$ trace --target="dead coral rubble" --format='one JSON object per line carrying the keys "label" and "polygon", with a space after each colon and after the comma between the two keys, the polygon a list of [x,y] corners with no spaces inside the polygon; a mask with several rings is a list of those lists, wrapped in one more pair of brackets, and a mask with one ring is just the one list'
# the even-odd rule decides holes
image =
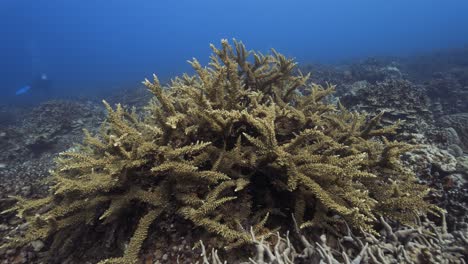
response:
{"label": "dead coral rubble", "polygon": [[468,153],[468,113],[458,113],[455,114],[443,116],[439,119],[440,126],[447,128],[452,128],[453,137],[454,139],[449,143],[459,146],[463,151]]}
{"label": "dead coral rubble", "polygon": [[[464,258],[468,253],[468,224],[463,229],[449,234],[444,223],[441,228],[426,219],[418,223],[417,227],[400,227],[396,229],[381,217],[380,222],[382,229],[378,238],[371,234],[355,235],[349,229],[347,234],[341,238],[332,242],[328,240],[326,235],[321,235],[319,241],[314,243],[310,241],[298,231],[296,235],[300,237],[301,245],[295,245],[291,242],[290,235],[282,236],[276,233],[276,242],[272,244],[257,238],[252,234],[253,241],[258,249],[249,262],[242,262],[242,264],[252,263],[257,264],[282,264],[305,263],[323,263],[332,264],[345,263],[349,264],[372,263],[386,264],[395,263],[420,264],[433,263],[447,264],[452,263],[465,263]],[[208,253],[202,243],[202,252],[203,264],[222,264],[228,262],[223,262],[217,251],[213,249]]]}
{"label": "dead coral rubble", "polygon": [[352,79],[359,81],[361,80],[365,80],[373,84],[390,80],[397,79],[402,79],[405,75],[399,70],[400,66],[398,62],[395,61],[395,58],[369,58],[354,64],[350,65],[349,69]]}
{"label": "dead coral rubble", "polygon": [[[20,200],[15,210],[31,224],[25,237],[13,240],[9,246],[20,245],[38,239],[50,239],[50,254],[57,254],[63,244],[95,230],[111,228],[126,231],[129,243],[123,249],[123,257],[108,258],[101,263],[135,263],[145,240],[152,231],[151,227],[166,217],[176,215],[184,218],[208,234],[217,237],[225,248],[232,248],[253,242],[250,227],[255,237],[266,239],[275,230],[291,228],[291,213],[301,227],[322,228],[338,233],[346,221],[354,230],[375,233],[373,226],[381,215],[403,223],[412,223],[414,217],[438,209],[423,200],[429,189],[416,183],[415,175],[401,164],[400,155],[413,148],[409,144],[387,140],[386,136],[395,133],[395,126],[383,127],[379,125],[382,114],[371,117],[347,111],[344,107],[328,104],[323,100],[335,90],[333,86],[324,87],[308,82],[309,75],[293,74],[296,63],[273,50],[271,55],[248,52],[239,41],[232,47],[223,39],[221,49],[212,46],[213,53],[209,67],[202,67],[195,58],[191,63],[197,74],[193,76],[184,75],[172,81],[168,89],[163,89],[155,75],[153,82],[143,82],[154,95],[143,117],[118,105],[115,109],[105,102],[109,117],[96,137],[85,131],[84,144],[60,155],[53,173],[55,184],[50,195],[38,200]],[[299,90],[308,92],[304,96]]]}
{"label": "dead coral rubble", "polygon": [[[94,127],[102,121],[104,117],[103,108],[90,102],[79,102],[60,100],[54,100],[45,102],[34,108],[15,125],[10,125],[0,126],[0,148],[5,151],[0,152],[0,163],[6,163],[5,177],[21,177],[28,169],[19,165],[22,163],[36,163],[35,166],[41,166],[41,163],[50,163],[51,156],[72,146],[77,140],[81,140],[83,127]],[[47,174],[47,170],[42,170],[39,176],[36,170],[35,178]],[[19,166],[22,170],[10,171],[8,170],[18,168]]]}
{"label": "dead coral rubble", "polygon": [[[82,100],[69,101],[63,100],[55,100],[46,102],[34,107],[12,106],[5,108],[5,116],[14,116],[14,122],[2,122],[2,114],[0,113],[0,155],[0,212],[10,208],[16,201],[9,196],[16,195],[31,199],[41,197],[49,192],[47,186],[43,181],[49,176],[48,172],[54,164],[53,159],[58,153],[71,147],[76,142],[82,140],[83,135],[82,128],[87,127],[92,129],[99,126],[105,116],[104,107],[100,104]],[[38,240],[20,249],[0,249],[0,263],[36,263],[37,256],[42,249],[40,246],[42,242]],[[9,241],[8,237],[16,236],[25,232],[28,224],[11,214],[0,215],[0,245],[3,245]]]}
{"label": "dead coral rubble", "polygon": [[427,88],[427,92],[432,100],[432,108],[436,116],[454,114],[462,112],[468,112],[468,104],[466,103],[468,100],[468,67],[456,67],[444,72],[440,72],[434,73],[432,79],[424,83]]}
{"label": "dead coral rubble", "polygon": [[347,86],[348,92],[339,99],[345,106],[358,111],[364,111],[372,115],[381,112],[385,112],[382,118],[382,123],[387,124],[392,124],[399,120],[405,120],[400,129],[406,132],[416,133],[430,127],[433,122],[433,117],[430,108],[430,100],[426,93],[425,88],[420,85],[416,85],[406,80],[400,79],[394,79],[372,84],[366,81],[360,81]]}

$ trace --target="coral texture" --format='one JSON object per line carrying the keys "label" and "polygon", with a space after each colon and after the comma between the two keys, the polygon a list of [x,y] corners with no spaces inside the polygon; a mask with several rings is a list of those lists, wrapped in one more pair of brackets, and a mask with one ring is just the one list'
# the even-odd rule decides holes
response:
{"label": "coral texture", "polygon": [[450,127],[454,129],[455,133],[455,135],[459,138],[458,142],[452,142],[454,143],[458,143],[459,147],[460,147],[465,151],[463,152],[468,152],[468,113],[458,113],[456,114],[442,116],[439,121],[441,125],[442,126],[450,128]]}
{"label": "coral texture", "polygon": [[468,67],[464,66],[465,67],[456,67],[444,72],[433,73],[433,78],[425,83],[427,87],[428,95],[433,99],[432,106],[435,116],[454,114],[462,112],[468,112],[468,105],[466,102],[468,99]]}
{"label": "coral texture", "polygon": [[[463,259],[468,253],[467,226],[463,229],[452,233],[448,233],[444,220],[441,228],[426,219],[422,222],[418,222],[417,227],[401,227],[397,231],[381,217],[380,221],[382,225],[381,235],[378,239],[372,235],[364,232],[363,236],[355,236],[351,231],[345,236],[331,243],[325,235],[320,236],[320,240],[314,243],[309,241],[304,235],[299,232],[292,234],[300,237],[301,245],[294,245],[289,234],[284,237],[277,234],[277,240],[275,244],[268,243],[262,239],[258,240],[253,234],[252,239],[255,243],[257,250],[253,257],[249,258],[249,262],[242,262],[242,264],[252,263],[257,264],[282,264],[305,263],[328,263],[332,264],[345,263],[349,264],[372,263],[406,263],[410,264],[437,263],[466,263]],[[209,253],[202,243],[202,250],[203,264],[217,264],[228,263],[222,261],[217,250],[213,249]]]}
{"label": "coral texture", "polygon": [[324,228],[338,233],[344,221],[354,229],[372,233],[374,224],[380,216],[410,224],[416,215],[438,209],[423,200],[429,189],[416,183],[415,175],[400,163],[400,155],[414,147],[404,143],[387,140],[386,136],[395,133],[396,126],[380,127],[381,113],[371,118],[325,102],[324,98],[334,92],[334,86],[324,87],[308,82],[309,75],[294,74],[296,63],[273,50],[270,55],[249,52],[237,41],[233,47],[224,39],[220,50],[212,45],[213,53],[209,67],[202,67],[196,59],[190,62],[196,72],[195,76],[184,75],[173,80],[167,89],[161,86],[156,76],[152,82],[143,82],[154,95],[143,114],[125,110],[120,104],[115,109],[105,102],[109,117],[96,137],[85,131],[84,143],[69,151],[61,154],[52,173],[55,183],[51,195],[39,200],[20,200],[15,210],[30,222],[29,233],[23,238],[14,240],[11,245],[47,238],[52,238],[51,250],[58,247],[65,237],[71,238],[79,236],[85,226],[123,228],[134,227],[122,257],[106,259],[102,263],[133,263],[137,261],[139,253],[153,223],[169,215],[178,215],[188,220],[205,232],[217,237],[228,249],[252,242],[250,228],[255,236],[265,238],[279,228],[291,229],[293,215],[301,227]]}
{"label": "coral texture", "polygon": [[349,93],[345,94],[340,98],[342,103],[348,108],[360,111],[365,111],[370,114],[375,114],[384,111],[385,113],[382,118],[382,124],[390,124],[400,119],[406,121],[399,127],[404,131],[414,133],[428,128],[433,121],[432,113],[429,109],[430,105],[430,101],[423,86],[412,84],[411,82],[401,79],[387,79],[387,80],[373,84],[366,81],[355,82],[350,86]]}

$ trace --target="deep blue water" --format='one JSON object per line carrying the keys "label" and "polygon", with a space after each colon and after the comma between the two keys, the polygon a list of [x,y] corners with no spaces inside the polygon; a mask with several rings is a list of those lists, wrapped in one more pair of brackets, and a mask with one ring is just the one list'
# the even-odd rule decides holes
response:
{"label": "deep blue water", "polygon": [[32,83],[43,72],[50,79],[53,89],[45,96],[70,95],[90,96],[111,89],[138,87],[141,80],[155,72],[163,81],[190,70],[187,60],[196,57],[205,64],[210,53],[209,43],[219,44],[221,38],[242,40],[251,49],[266,51],[273,47],[283,53],[296,58],[300,63],[333,62],[353,58],[380,55],[406,55],[438,49],[465,46],[468,42],[468,0],[291,0],[287,1],[265,0],[206,1],[200,0],[0,0],[0,101],[18,103],[40,95],[31,91],[19,97],[15,95],[15,90]]}

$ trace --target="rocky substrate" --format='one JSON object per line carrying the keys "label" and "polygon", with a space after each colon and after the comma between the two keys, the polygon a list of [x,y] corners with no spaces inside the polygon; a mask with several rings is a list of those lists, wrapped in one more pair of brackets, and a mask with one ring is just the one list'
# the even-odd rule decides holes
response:
{"label": "rocky substrate", "polygon": [[[82,129],[87,128],[95,131],[105,116],[104,107],[90,101],[66,101],[58,100],[45,102],[25,113],[17,114],[17,109],[10,109],[17,118],[14,122],[6,122],[0,123],[0,183],[0,211],[4,211],[16,201],[10,196],[19,196],[27,198],[39,198],[49,190],[46,180],[49,175],[49,170],[54,167],[54,158],[61,152],[71,147],[82,139]],[[44,248],[44,241],[36,241],[31,245],[21,249],[0,249],[0,263],[31,263]],[[2,214],[0,218],[0,244],[5,243],[7,238],[15,235],[25,230],[27,226],[22,220],[9,214]]]}

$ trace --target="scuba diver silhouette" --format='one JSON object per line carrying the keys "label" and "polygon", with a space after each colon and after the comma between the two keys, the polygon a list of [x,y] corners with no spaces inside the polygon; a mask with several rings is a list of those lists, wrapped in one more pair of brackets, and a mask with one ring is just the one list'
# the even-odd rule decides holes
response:
{"label": "scuba diver silhouette", "polygon": [[25,97],[20,100],[26,100],[41,101],[45,99],[49,99],[54,96],[52,88],[52,83],[49,77],[46,73],[46,63],[44,63],[41,46],[37,44],[35,40],[31,39],[24,45],[25,53],[28,55],[24,58],[30,57],[29,73],[33,78],[29,83],[25,83],[25,85],[18,89],[15,93],[17,97]]}
{"label": "scuba diver silhouette", "polygon": [[35,96],[46,97],[51,95],[52,91],[52,86],[51,81],[45,73],[42,73],[42,74],[34,79],[33,80],[29,85],[26,85],[16,91],[15,95],[32,94]]}

